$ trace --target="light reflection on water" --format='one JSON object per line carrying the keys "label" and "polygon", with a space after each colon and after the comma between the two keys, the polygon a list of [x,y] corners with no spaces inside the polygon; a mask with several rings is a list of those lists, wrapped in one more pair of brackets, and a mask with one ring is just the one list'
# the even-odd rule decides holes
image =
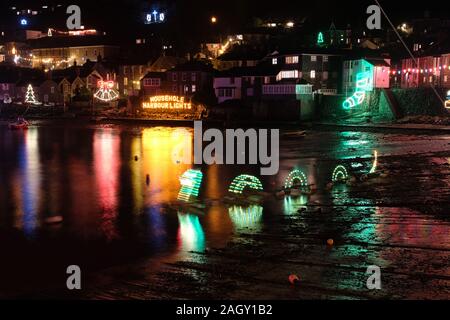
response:
{"label": "light reflection on water", "polygon": [[[0,172],[2,187],[0,191],[0,227],[20,230],[26,238],[35,239],[45,235],[51,227],[55,240],[67,238],[82,242],[100,239],[105,240],[107,244],[117,241],[130,241],[129,246],[122,250],[130,250],[135,242],[144,243],[149,252],[187,255],[189,251],[204,251],[207,247],[224,246],[238,233],[260,232],[272,226],[266,219],[278,215],[287,220],[296,215],[303,218],[297,211],[311,200],[336,206],[345,205],[354,200],[349,194],[351,188],[345,184],[335,185],[332,190],[324,191],[325,186],[331,179],[333,168],[343,161],[344,155],[355,156],[346,149],[351,146],[357,147],[357,136],[351,136],[351,142],[335,141],[337,147],[329,148],[340,154],[339,158],[320,162],[319,158],[283,157],[283,149],[279,175],[272,178],[262,179],[266,191],[271,191],[283,185],[285,177],[294,168],[301,168],[305,173],[309,183],[317,186],[322,193],[311,196],[288,196],[279,201],[270,200],[272,205],[233,206],[227,207],[219,202],[225,195],[232,178],[251,169],[244,166],[204,166],[200,168],[204,175],[203,184],[200,192],[202,200],[210,201],[203,215],[198,215],[167,209],[166,203],[175,201],[180,187],[179,176],[194,166],[183,164],[185,146],[190,153],[193,147],[193,132],[191,128],[179,129],[160,127],[133,129],[118,127],[75,130],[71,128],[32,127],[26,132],[12,132],[1,128],[3,137],[0,144],[4,159],[2,164],[5,169]],[[391,230],[387,222],[388,212],[381,216],[384,220],[376,224],[355,223],[344,232],[357,239],[375,241],[379,239],[379,234],[390,234],[394,237],[412,238],[410,230]],[[369,143],[364,142],[359,153],[368,156],[363,168],[370,167],[372,148]],[[416,243],[425,242],[429,234],[439,232],[437,224],[429,229],[419,229],[422,235]],[[64,220],[59,226],[50,226],[45,223],[45,218],[61,214]],[[360,205],[375,207],[374,199],[358,199]],[[376,216],[380,213],[378,209],[367,214]],[[372,141],[366,133],[364,141]],[[335,218],[332,212],[329,216],[330,221]],[[441,242],[449,236],[442,234]]]}
{"label": "light reflection on water", "polygon": [[39,156],[38,149],[38,130],[34,128],[19,136],[20,146],[17,152],[17,167],[14,168],[13,175],[13,186],[12,195],[15,203],[14,218],[14,226],[22,230],[24,234],[27,238],[34,238],[35,232],[38,222],[39,207],[41,202],[40,185],[41,181]]}

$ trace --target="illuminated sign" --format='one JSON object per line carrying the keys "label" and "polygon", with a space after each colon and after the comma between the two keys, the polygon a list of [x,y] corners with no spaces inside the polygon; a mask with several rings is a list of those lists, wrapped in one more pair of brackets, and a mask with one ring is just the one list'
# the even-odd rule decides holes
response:
{"label": "illuminated sign", "polygon": [[20,24],[23,26],[29,25],[28,24],[28,23],[27,19],[24,19],[24,18],[20,20]]}
{"label": "illuminated sign", "polygon": [[168,109],[189,110],[193,108],[190,102],[186,102],[184,97],[180,96],[160,95],[162,96],[156,96],[150,97],[148,102],[143,102],[143,109]]}
{"label": "illuminated sign", "polygon": [[146,19],[145,17],[146,24],[161,23],[165,22],[165,13],[154,10],[153,12],[146,14]]}

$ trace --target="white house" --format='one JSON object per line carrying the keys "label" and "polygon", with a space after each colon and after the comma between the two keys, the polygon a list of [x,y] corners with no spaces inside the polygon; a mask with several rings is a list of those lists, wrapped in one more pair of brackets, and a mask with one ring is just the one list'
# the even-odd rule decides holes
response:
{"label": "white house", "polygon": [[369,91],[375,88],[390,88],[390,59],[386,59],[378,58],[380,59],[368,58],[369,59],[345,60],[343,66],[343,92],[348,94],[356,88],[358,77],[365,75],[369,78],[368,85]]}

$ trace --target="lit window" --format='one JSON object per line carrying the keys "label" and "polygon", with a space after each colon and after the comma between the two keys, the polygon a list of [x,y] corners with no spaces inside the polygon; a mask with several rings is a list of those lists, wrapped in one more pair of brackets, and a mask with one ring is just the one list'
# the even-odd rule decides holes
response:
{"label": "lit window", "polygon": [[316,74],[315,70],[311,70],[310,74],[310,78],[313,79],[315,79],[316,75]]}
{"label": "lit window", "polygon": [[283,79],[297,78],[299,77],[299,73],[298,70],[290,70],[288,71],[282,71],[278,74],[277,79],[277,81],[281,81],[279,80]]}
{"label": "lit window", "polygon": [[326,71],[324,71],[322,76],[323,80],[327,80],[328,78],[328,72]]}
{"label": "lit window", "polygon": [[195,93],[196,91],[196,85],[192,85],[191,91],[193,92],[191,93]]}
{"label": "lit window", "polygon": [[275,65],[277,64],[277,58],[272,58],[272,64]]}
{"label": "lit window", "polygon": [[317,60],[317,56],[313,55],[311,57],[311,62],[316,62]]}
{"label": "lit window", "polygon": [[328,56],[323,56],[323,62],[328,62],[328,58],[329,60]]}
{"label": "lit window", "polygon": [[299,60],[298,56],[289,56],[287,57],[286,58],[286,64],[294,64],[299,62]]}
{"label": "lit window", "polygon": [[127,86],[128,84],[128,79],[126,76],[124,79],[124,86]]}

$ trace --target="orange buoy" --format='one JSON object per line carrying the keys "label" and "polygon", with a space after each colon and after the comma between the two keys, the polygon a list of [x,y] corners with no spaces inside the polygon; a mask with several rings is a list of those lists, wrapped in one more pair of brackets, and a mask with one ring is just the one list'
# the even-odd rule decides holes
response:
{"label": "orange buoy", "polygon": [[298,276],[294,274],[290,274],[292,275],[289,275],[288,279],[291,284],[293,285],[298,283],[299,281],[300,283],[300,280]]}
{"label": "orange buoy", "polygon": [[328,239],[327,242],[328,247],[329,246],[333,246],[334,242],[334,240],[332,239]]}

